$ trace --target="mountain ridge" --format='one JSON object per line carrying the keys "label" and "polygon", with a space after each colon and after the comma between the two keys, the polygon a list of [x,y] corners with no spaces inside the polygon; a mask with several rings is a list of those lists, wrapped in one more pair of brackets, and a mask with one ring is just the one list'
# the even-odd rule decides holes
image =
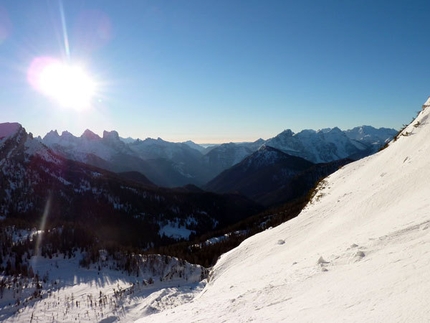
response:
{"label": "mountain ridge", "polygon": [[228,193],[237,192],[244,195],[253,200],[266,206],[280,205],[306,195],[309,191],[318,181],[352,160],[345,159],[324,163],[320,163],[316,164],[300,157],[290,155],[278,149],[267,145],[263,145],[256,151],[248,156],[239,163],[224,171],[205,185],[204,189],[218,193]]}
{"label": "mountain ridge", "polygon": [[369,126],[360,126],[347,131],[343,131],[336,127],[319,130],[303,130],[296,134],[288,129],[274,137],[267,140],[260,139],[254,142],[246,143],[226,143],[206,148],[200,146],[190,141],[183,143],[176,143],[165,141],[160,138],[154,139],[150,138],[123,141],[116,130],[110,131],[104,131],[102,138],[87,129],[80,137],[76,137],[67,132],[58,135],[58,131],[52,131],[39,140],[55,151],[62,154],[71,159],[89,163],[95,166],[118,172],[139,171],[147,177],[158,186],[175,187],[191,184],[201,186],[213,179],[223,171],[235,165],[254,152],[264,144],[281,150],[288,154],[306,159],[314,163],[329,162],[346,158],[358,159],[375,152],[397,133],[394,129],[382,128],[377,129]]}
{"label": "mountain ridge", "polygon": [[184,192],[159,188],[141,174],[129,173],[115,173],[80,162],[69,159],[55,152],[28,134],[22,126],[8,124],[4,127],[0,124],[1,133],[6,135],[0,139],[0,216],[21,219],[31,225],[36,225],[41,215],[45,213],[49,201],[49,217],[48,221],[52,225],[65,222],[85,223],[88,228],[97,228],[97,232],[112,230],[113,223],[116,230],[129,230],[127,235],[118,236],[119,241],[125,244],[133,242],[136,247],[144,247],[161,241],[160,227],[169,221],[179,223],[192,218],[187,228],[197,234],[212,230],[218,225],[223,226],[254,213],[261,209],[257,204],[243,197],[234,195],[219,195],[211,193],[194,191]]}

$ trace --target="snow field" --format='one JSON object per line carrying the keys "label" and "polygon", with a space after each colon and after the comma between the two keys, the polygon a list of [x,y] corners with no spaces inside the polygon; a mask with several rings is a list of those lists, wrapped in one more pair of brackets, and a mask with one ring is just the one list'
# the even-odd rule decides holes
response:
{"label": "snow field", "polygon": [[314,199],[297,218],[245,240],[239,247],[223,255],[215,266],[202,293],[190,303],[146,317],[136,322],[338,322],[427,322],[430,317],[430,233],[430,165],[430,140],[430,126],[427,120],[430,110],[426,108],[418,116],[388,148],[374,155],[343,167],[324,181]]}
{"label": "snow field", "polygon": [[5,322],[132,322],[141,317],[155,313],[160,310],[168,309],[188,301],[203,288],[205,282],[199,282],[201,278],[200,267],[181,262],[174,258],[164,258],[160,256],[155,256],[141,265],[140,275],[132,275],[111,268],[113,263],[109,260],[91,265],[89,269],[83,268],[79,266],[80,255],[68,259],[61,256],[50,259],[35,256],[31,260],[31,266],[40,277],[40,284],[43,288],[37,289],[31,279],[18,279],[10,288],[6,288],[0,300],[0,321]]}

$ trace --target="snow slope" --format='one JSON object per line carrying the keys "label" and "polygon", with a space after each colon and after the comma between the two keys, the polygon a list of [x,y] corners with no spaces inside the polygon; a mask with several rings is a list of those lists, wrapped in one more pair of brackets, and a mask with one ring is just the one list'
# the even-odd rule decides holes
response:
{"label": "snow slope", "polygon": [[430,187],[430,125],[428,120],[430,108],[426,108],[417,117],[388,148],[376,154],[348,165],[324,180],[313,200],[297,218],[248,239],[235,249],[223,255],[213,269],[207,286],[192,302],[145,317],[136,322],[350,322],[428,322],[430,315]]}
{"label": "snow slope", "polygon": [[[191,264],[172,257],[164,257],[159,255],[143,256],[139,258],[139,275],[126,273],[112,268],[116,266],[112,259],[103,260],[84,269],[78,264],[83,255],[70,258],[59,254],[51,259],[35,256],[31,257],[31,266],[33,271],[38,274],[41,280],[19,277],[0,277],[0,322],[132,322],[143,315],[148,315],[159,310],[177,306],[187,301],[204,286],[204,281],[200,282],[203,270],[201,266]],[[44,286],[39,289],[38,284]]]}

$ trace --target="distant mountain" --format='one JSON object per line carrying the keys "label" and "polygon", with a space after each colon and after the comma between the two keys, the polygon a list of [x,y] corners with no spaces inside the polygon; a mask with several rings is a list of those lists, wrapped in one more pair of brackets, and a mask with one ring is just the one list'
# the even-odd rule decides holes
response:
{"label": "distant mountain", "polygon": [[143,141],[138,139],[127,143],[122,140],[116,131],[104,132],[102,138],[87,129],[79,138],[65,131],[60,135],[55,131],[51,131],[41,141],[53,150],[67,158],[119,173],[135,171],[143,174],[159,186],[171,187],[180,186],[192,183],[200,185],[211,178],[212,174],[204,168],[201,162],[202,154],[188,145],[167,142],[159,138],[155,140],[149,138]]}
{"label": "distant mountain", "polygon": [[[333,165],[323,164],[317,165],[302,158],[289,155],[275,148],[263,145],[260,149],[244,159],[244,160],[225,171],[209,182],[204,188],[207,190],[219,193],[240,193],[266,206],[283,203],[306,194],[317,182],[321,178],[326,176],[337,169],[339,166],[339,162]],[[348,161],[340,162],[344,165]]]}
{"label": "distant mountain", "polygon": [[248,156],[253,153],[252,149],[246,146],[233,143],[226,143],[217,146],[213,148],[203,156],[203,163],[209,168],[214,171],[214,176],[238,163]]}
{"label": "distant mountain", "polygon": [[189,147],[198,151],[201,153],[204,153],[205,149],[204,147],[198,144],[197,144],[190,140],[187,141],[182,143],[184,144],[189,146]]}
{"label": "distant mountain", "polygon": [[148,163],[148,168],[141,171],[160,186],[172,187],[190,184],[201,185],[213,177],[213,172],[202,164],[202,154],[200,151],[190,147],[190,143],[174,143],[165,141],[160,138],[156,139],[148,138],[144,140],[137,140],[128,146],[134,153],[137,156]]}
{"label": "distant mountain", "polygon": [[200,186],[204,185],[224,171],[240,162],[264,145],[276,148],[290,155],[303,158],[314,163],[325,163],[347,158],[358,159],[373,153],[381,147],[398,132],[394,130],[383,128],[378,129],[368,126],[364,126],[341,132],[339,128],[317,130],[304,130],[296,134],[290,130],[286,130],[275,137],[265,141],[261,139],[254,142],[244,143],[226,143],[205,148],[190,141],[182,143],[167,142],[160,138],[156,139],[148,138],[144,140],[122,139],[116,131],[104,132],[102,138],[88,129],[80,137],[76,137],[66,131],[60,135],[55,131],[51,131],[40,141],[49,147],[55,152],[69,159],[75,160],[118,173],[129,172],[140,172],[156,185],[166,187],[177,187],[189,184]]}
{"label": "distant mountain", "polygon": [[384,128],[376,129],[372,127],[363,126],[346,131],[341,131],[338,127],[314,131],[316,130],[304,130],[296,134],[290,130],[286,130],[275,137],[266,141],[266,145],[279,149],[291,155],[301,157],[315,163],[320,163],[329,162],[346,158],[352,158],[356,159],[370,154],[376,151],[395,136],[397,131],[393,129],[388,129]]}
{"label": "distant mountain", "polygon": [[344,131],[347,137],[356,142],[359,142],[369,147],[371,153],[378,151],[381,147],[397,134],[398,131],[388,128],[381,128],[377,129],[373,127],[369,126],[363,126],[359,127],[356,127],[352,129]]}
{"label": "distant mountain", "polygon": [[[243,197],[235,195],[219,195],[191,189],[187,191],[158,188],[141,174],[126,173],[118,174],[72,160],[52,150],[34,138],[19,124],[0,124],[0,215],[10,219],[19,219],[30,226],[39,226],[42,220],[49,227],[70,223],[81,224],[101,240],[139,247],[153,246],[170,237],[163,228],[167,226],[172,230],[181,228],[192,234],[201,234],[220,226],[224,226],[253,214],[262,208]],[[93,145],[93,143],[107,140],[108,134],[101,138],[87,131],[79,140],[87,145],[86,149],[94,151],[108,145]],[[74,145],[75,138],[69,138],[68,144]],[[121,145],[124,150],[129,149]]]}

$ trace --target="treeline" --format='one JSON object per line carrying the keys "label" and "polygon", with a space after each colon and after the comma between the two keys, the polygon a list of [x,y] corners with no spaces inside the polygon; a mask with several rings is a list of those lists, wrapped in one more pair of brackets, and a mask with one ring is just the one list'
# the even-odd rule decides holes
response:
{"label": "treeline", "polygon": [[[226,228],[205,234],[191,241],[185,241],[174,244],[153,248],[147,251],[149,253],[159,253],[177,257],[192,263],[199,264],[207,268],[213,266],[222,254],[236,247],[247,238],[271,227],[277,226],[297,216],[308,202],[312,193],[310,191],[309,194],[276,208],[271,209],[254,216],[248,218]],[[222,237],[219,242],[211,243],[207,242],[213,237]]]}
{"label": "treeline", "polygon": [[[17,225],[10,225],[11,220],[1,221],[0,234],[0,273],[7,275],[21,275],[27,277],[34,277],[34,273],[31,267],[30,260],[32,256],[38,255],[48,258],[62,257],[67,258],[81,256],[80,265],[88,268],[92,265],[103,263],[104,258],[111,259],[110,265],[111,269],[124,271],[130,274],[138,272],[138,264],[136,255],[144,253],[146,258],[151,254],[158,254],[172,256],[208,268],[214,265],[220,255],[234,248],[247,238],[270,227],[276,226],[298,215],[306,203],[308,198],[302,198],[286,204],[281,207],[255,215],[226,228],[202,235],[192,240],[173,243],[174,240],[167,237],[160,237],[157,246],[146,250],[138,247],[126,246],[111,239],[103,240],[90,227],[74,223],[65,223],[60,226],[39,231],[26,227],[24,222]],[[207,243],[211,238],[228,236],[215,243]]]}
{"label": "treeline", "polygon": [[22,226],[12,225],[8,225],[8,221],[3,221],[0,230],[0,272],[4,275],[22,275],[28,277],[34,276],[30,263],[31,256],[39,255],[48,258],[61,255],[70,258],[75,256],[77,252],[83,252],[95,244],[95,239],[93,233],[83,226],[68,223],[60,227],[52,228],[41,231]]}

